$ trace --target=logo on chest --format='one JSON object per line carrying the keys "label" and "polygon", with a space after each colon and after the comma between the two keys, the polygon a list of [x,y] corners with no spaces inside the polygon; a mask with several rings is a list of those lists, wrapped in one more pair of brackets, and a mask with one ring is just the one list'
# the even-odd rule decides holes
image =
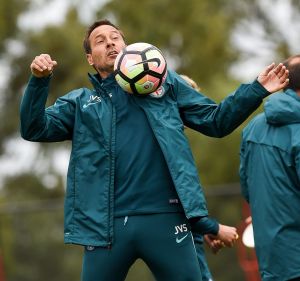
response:
{"label": "logo on chest", "polygon": [[160,87],[154,92],[150,94],[151,97],[156,98],[160,98],[164,96],[165,94],[165,90],[163,86]]}
{"label": "logo on chest", "polygon": [[101,98],[99,96],[95,95],[90,95],[89,99],[88,100],[83,106],[83,108],[87,108],[88,106],[96,104],[100,102],[101,102]]}

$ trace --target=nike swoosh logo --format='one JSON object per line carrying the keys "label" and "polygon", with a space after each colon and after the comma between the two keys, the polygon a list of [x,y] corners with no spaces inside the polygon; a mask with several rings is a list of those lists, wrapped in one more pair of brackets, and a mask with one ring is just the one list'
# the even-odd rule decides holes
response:
{"label": "nike swoosh logo", "polygon": [[176,237],[176,243],[181,243],[188,235],[187,233],[186,235],[180,238]]}
{"label": "nike swoosh logo", "polygon": [[88,106],[96,104],[102,101],[94,101],[96,102],[91,102],[87,104],[85,104],[84,103],[83,108],[87,108]]}
{"label": "nike swoosh logo", "polygon": [[144,64],[150,62],[156,62],[158,64],[158,68],[160,66],[161,62],[159,58],[154,58],[150,59],[144,60],[135,64],[133,64],[133,66],[141,64]]}

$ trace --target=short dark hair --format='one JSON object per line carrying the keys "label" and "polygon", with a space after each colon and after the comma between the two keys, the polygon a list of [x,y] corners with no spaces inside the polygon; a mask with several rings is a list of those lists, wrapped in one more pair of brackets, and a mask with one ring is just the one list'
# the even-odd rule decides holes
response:
{"label": "short dark hair", "polygon": [[124,36],[122,31],[115,25],[108,20],[106,19],[101,20],[96,21],[91,25],[87,28],[87,29],[83,43],[83,47],[86,54],[87,54],[91,53],[91,49],[89,37],[93,30],[100,26],[105,25],[109,25],[113,27],[118,30],[123,38],[124,40]]}
{"label": "short dark hair", "polygon": [[289,83],[284,89],[284,90],[291,89],[295,91],[296,91],[300,90],[300,53],[299,55],[295,55],[290,57],[286,60],[283,63],[289,71]]}

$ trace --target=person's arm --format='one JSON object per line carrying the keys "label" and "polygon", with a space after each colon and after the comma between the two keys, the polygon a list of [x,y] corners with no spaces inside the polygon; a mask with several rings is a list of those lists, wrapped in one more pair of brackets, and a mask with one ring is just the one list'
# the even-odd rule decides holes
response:
{"label": "person's arm", "polygon": [[219,223],[214,219],[210,217],[203,217],[199,218],[196,218],[190,219],[191,227],[193,235],[194,237],[198,234],[204,235],[206,234],[210,235],[211,240],[220,240],[227,246],[231,248],[238,237],[238,236],[236,228],[231,226],[223,225]]}
{"label": "person's arm", "polygon": [[[240,151],[240,161],[239,172],[240,180],[241,192],[246,201],[249,202],[249,195],[247,182],[247,178],[245,166],[246,165],[245,156],[245,143],[243,138],[242,136]],[[243,134],[242,135],[243,137]]]}
{"label": "person's arm", "polygon": [[196,91],[185,82],[182,78],[175,74],[173,82],[174,91],[177,95],[177,100],[182,120],[185,125],[206,135],[214,137],[222,137],[230,133],[249,117],[250,114],[258,108],[264,98],[270,94],[283,88],[288,82],[287,78],[289,74],[281,63],[276,67],[272,64],[264,70],[252,84],[242,84],[235,92],[224,99],[220,104],[216,104],[213,100]]}
{"label": "person's arm", "polygon": [[60,141],[68,139],[71,139],[74,120],[74,116],[75,106],[73,101],[65,96],[58,99],[54,105],[46,109],[45,106],[47,100],[49,88],[49,84],[51,79],[53,68],[57,65],[56,61],[52,61],[49,55],[43,54],[35,58],[30,66],[32,74],[21,102],[20,111],[21,134],[24,139],[32,141]]}
{"label": "person's arm", "polygon": [[219,223],[214,219],[210,217],[206,216],[207,217],[195,218],[190,219],[191,227],[192,225],[192,230],[195,230],[195,232],[201,234],[201,235],[210,234],[217,235],[217,234],[219,230]]}

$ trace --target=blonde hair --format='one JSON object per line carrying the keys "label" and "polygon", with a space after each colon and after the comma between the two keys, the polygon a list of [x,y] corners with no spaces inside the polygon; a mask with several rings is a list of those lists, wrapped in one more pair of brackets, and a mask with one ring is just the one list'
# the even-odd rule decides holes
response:
{"label": "blonde hair", "polygon": [[196,82],[192,79],[186,75],[182,74],[179,75],[189,84],[189,85],[195,89],[195,90],[200,91],[200,88]]}

